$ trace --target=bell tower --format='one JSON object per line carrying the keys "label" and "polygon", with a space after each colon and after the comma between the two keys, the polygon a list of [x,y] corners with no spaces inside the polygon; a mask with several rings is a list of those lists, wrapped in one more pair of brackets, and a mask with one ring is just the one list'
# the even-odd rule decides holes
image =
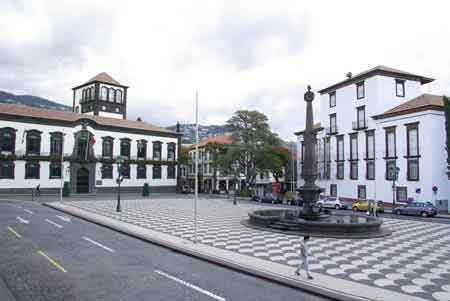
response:
{"label": "bell tower", "polygon": [[73,88],[73,112],[77,112],[83,114],[106,117],[119,118],[126,119],[127,90],[129,87],[121,84],[105,72],[102,72],[83,84]]}

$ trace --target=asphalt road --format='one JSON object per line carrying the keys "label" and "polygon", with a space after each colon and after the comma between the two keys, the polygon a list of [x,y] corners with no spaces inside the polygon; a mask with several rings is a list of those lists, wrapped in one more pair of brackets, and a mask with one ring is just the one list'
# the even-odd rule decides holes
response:
{"label": "asphalt road", "polygon": [[299,290],[284,286],[193,258],[134,238],[62,213],[35,203],[24,201],[0,201],[0,276],[17,300],[253,300],[328,300]]}

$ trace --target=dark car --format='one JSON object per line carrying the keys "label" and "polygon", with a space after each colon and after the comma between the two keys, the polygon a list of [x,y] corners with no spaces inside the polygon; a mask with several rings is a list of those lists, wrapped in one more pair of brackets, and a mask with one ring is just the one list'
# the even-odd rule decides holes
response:
{"label": "dark car", "polygon": [[269,194],[270,195],[268,195],[261,197],[260,202],[263,203],[280,204],[282,204],[282,199],[281,199]]}
{"label": "dark car", "polygon": [[415,215],[425,217],[431,217],[436,215],[437,213],[437,209],[432,203],[428,202],[411,202],[394,210],[395,214],[400,215]]}

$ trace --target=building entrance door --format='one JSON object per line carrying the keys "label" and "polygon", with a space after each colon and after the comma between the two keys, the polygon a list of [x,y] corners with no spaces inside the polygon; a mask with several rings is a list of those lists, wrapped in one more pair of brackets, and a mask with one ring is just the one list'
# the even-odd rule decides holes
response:
{"label": "building entrance door", "polygon": [[79,168],[77,172],[77,178],[76,185],[77,183],[76,189],[77,193],[89,193],[89,171],[87,168],[83,167],[81,168]]}

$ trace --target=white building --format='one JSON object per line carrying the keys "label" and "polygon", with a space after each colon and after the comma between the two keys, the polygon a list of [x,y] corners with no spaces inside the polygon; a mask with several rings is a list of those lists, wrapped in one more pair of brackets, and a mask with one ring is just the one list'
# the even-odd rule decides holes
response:
{"label": "white building", "polygon": [[[396,202],[404,202],[410,199],[421,201],[450,200],[450,181],[446,174],[445,119],[443,108],[443,97],[423,93],[421,87],[434,79],[382,66],[379,66],[354,76],[347,74],[347,79],[320,90],[320,122],[315,125],[317,136],[317,165],[319,177],[317,184],[325,189],[325,195],[335,195],[349,200],[364,199],[372,199],[381,200],[388,204],[392,204],[394,196]],[[303,153],[303,131],[295,133],[298,137],[299,175],[299,186],[304,185],[301,176]],[[398,178],[395,183],[395,190],[392,189],[395,167],[399,167]]]}
{"label": "white building", "polygon": [[118,156],[124,157],[124,179],[121,185],[125,191],[142,191],[143,183],[148,183],[151,191],[175,191],[177,184],[177,161],[181,134],[164,129],[139,120],[133,121],[126,119],[127,87],[122,85],[105,73],[101,73],[86,83],[73,89],[73,112],[53,111],[11,104],[0,104],[0,193],[28,193],[39,184],[41,191],[50,193],[59,191],[62,181],[69,181],[72,192],[84,193],[114,191],[117,186],[118,171],[116,161]]}

